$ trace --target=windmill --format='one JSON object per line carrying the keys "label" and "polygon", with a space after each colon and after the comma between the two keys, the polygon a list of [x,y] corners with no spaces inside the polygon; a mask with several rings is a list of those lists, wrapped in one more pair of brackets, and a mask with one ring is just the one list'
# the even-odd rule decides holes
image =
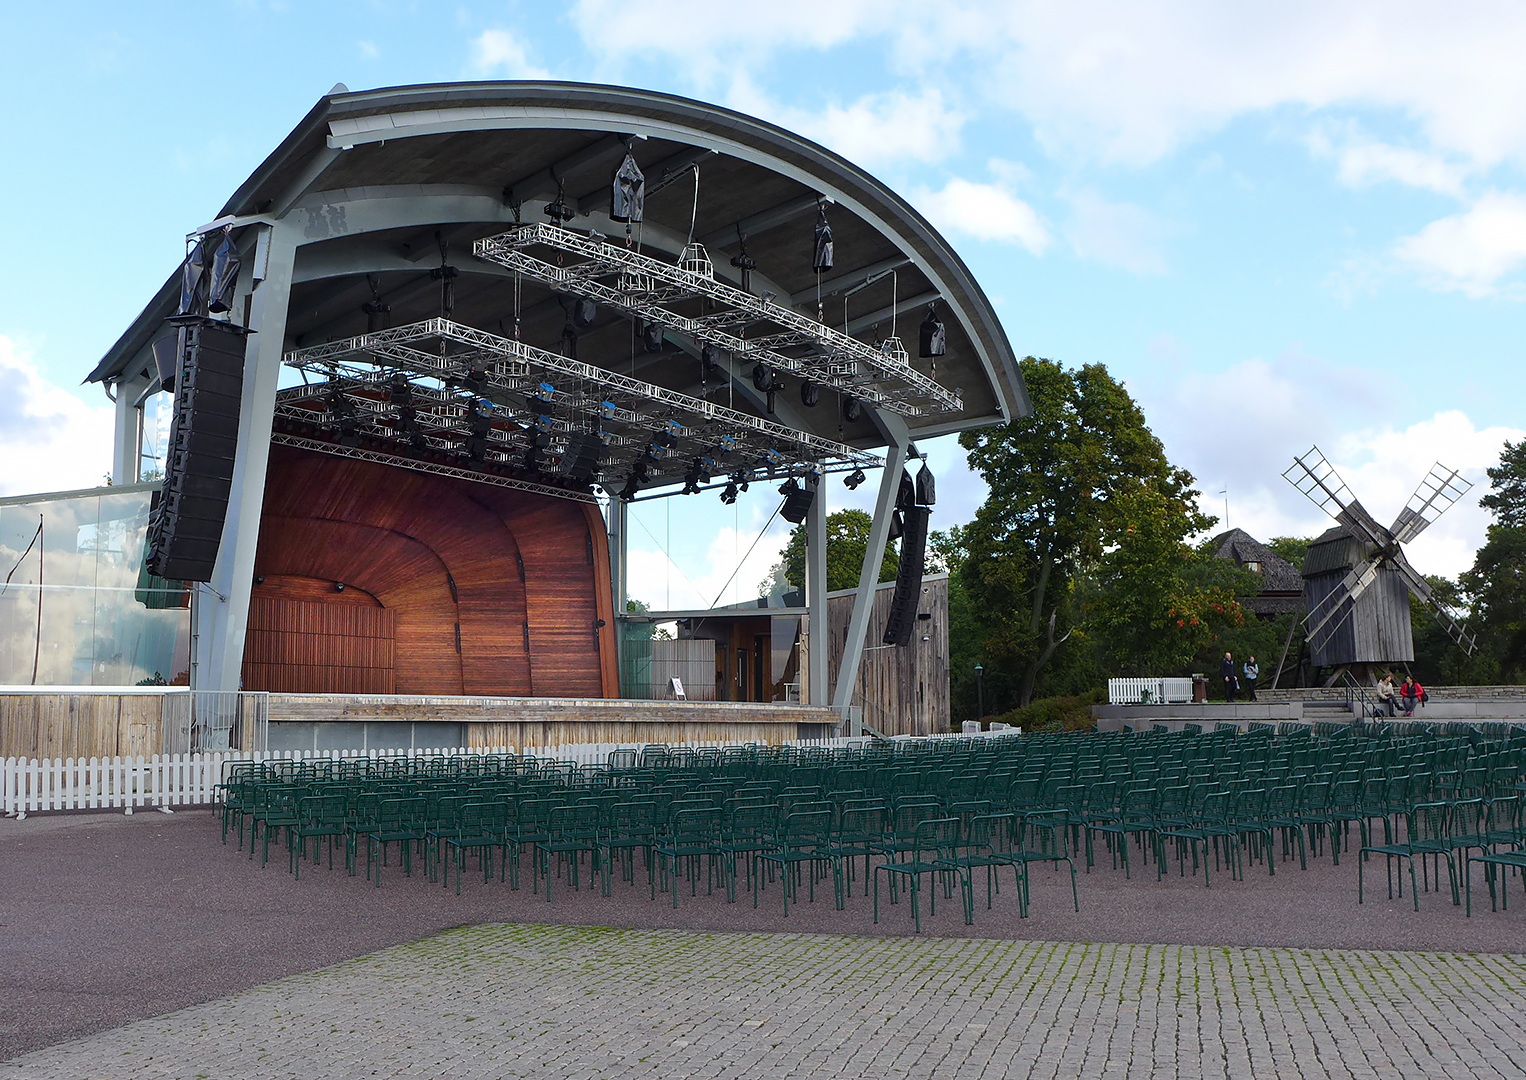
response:
{"label": "windmill", "polygon": [[1402,546],[1415,538],[1473,486],[1456,471],[1435,463],[1389,529],[1381,526],[1356,498],[1316,446],[1296,460],[1283,476],[1338,523],[1312,543],[1303,565],[1307,636],[1312,663],[1318,668],[1409,662],[1415,658],[1409,611],[1410,592],[1427,605],[1440,626],[1470,655],[1476,647],[1475,638],[1407,560]]}

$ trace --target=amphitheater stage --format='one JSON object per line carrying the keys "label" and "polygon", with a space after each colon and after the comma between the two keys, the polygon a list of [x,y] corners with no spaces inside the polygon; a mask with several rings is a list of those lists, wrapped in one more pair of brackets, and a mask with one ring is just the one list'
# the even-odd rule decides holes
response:
{"label": "amphitheater stage", "polygon": [[447,746],[541,748],[590,743],[659,744],[755,742],[769,744],[836,735],[839,714],[829,708],[787,704],[635,700],[383,695],[307,695],[271,694],[269,701],[269,746],[270,750],[385,749]]}
{"label": "amphitheater stage", "polygon": [[[1235,723],[1242,727],[1252,723],[1310,723],[1324,721],[1349,722],[1357,718],[1341,689],[1306,688],[1301,690],[1258,691],[1258,701],[1230,703],[1217,702],[1149,705],[1097,705],[1090,710],[1099,731],[1120,731],[1126,726],[1135,730],[1158,724],[1177,731],[1187,724]],[[1430,723],[1526,723],[1526,687],[1513,686],[1467,687],[1432,688],[1429,703],[1417,709],[1412,717],[1399,716],[1394,719]]]}

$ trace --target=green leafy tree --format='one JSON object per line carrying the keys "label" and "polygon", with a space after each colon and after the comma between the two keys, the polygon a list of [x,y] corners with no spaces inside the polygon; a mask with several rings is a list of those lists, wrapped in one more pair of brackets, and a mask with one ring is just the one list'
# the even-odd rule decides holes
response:
{"label": "green leafy tree", "polygon": [[1003,425],[964,433],[959,437],[970,464],[986,482],[991,493],[962,534],[967,555],[964,579],[981,637],[988,688],[1011,692],[1003,707],[1027,705],[1042,674],[1076,627],[1071,585],[1079,571],[1103,558],[1106,538],[1118,532],[1123,495],[1147,485],[1166,501],[1188,506],[1196,502],[1191,475],[1170,465],[1136,402],[1101,364],[1069,370],[1054,362],[1028,357],[1020,365],[1035,410],[1031,416]]}
{"label": "green leafy tree", "polygon": [[1106,535],[1109,542],[1097,569],[1098,595],[1086,610],[1086,623],[1101,637],[1110,667],[1121,675],[1134,676],[1179,672],[1213,639],[1215,629],[1227,623],[1242,624],[1245,619],[1230,582],[1205,583],[1203,579],[1218,570],[1210,566],[1196,576],[1188,570],[1199,559],[1228,564],[1188,545],[1186,537],[1207,529],[1213,520],[1189,503],[1146,484],[1118,493]]}
{"label": "green leafy tree", "polygon": [[1284,537],[1273,537],[1267,544],[1272,551],[1298,569],[1302,568],[1303,560],[1315,538],[1309,537]]}
{"label": "green leafy tree", "polygon": [[1479,639],[1481,657],[1478,662],[1503,682],[1520,682],[1526,675],[1526,440],[1505,444],[1499,465],[1488,470],[1492,491],[1480,499],[1480,505],[1491,511],[1496,521],[1489,527],[1485,545],[1477,552],[1474,566],[1461,577],[1461,590],[1471,601],[1471,625]]}
{"label": "green leafy tree", "polygon": [[[827,583],[829,591],[857,588],[872,525],[872,516],[863,510],[847,509],[829,514],[826,521],[827,545]],[[785,582],[794,587],[804,587],[806,559],[806,531],[803,523],[793,529],[780,561],[773,569],[770,580],[762,584],[763,592],[769,592],[778,584]],[[881,564],[879,582],[895,581],[899,566],[898,557],[893,546],[887,543]]]}

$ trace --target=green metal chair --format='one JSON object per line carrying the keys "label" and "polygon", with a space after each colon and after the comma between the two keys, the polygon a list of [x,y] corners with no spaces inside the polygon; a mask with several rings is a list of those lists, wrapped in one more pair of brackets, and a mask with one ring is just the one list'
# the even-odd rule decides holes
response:
{"label": "green metal chair", "polygon": [[[884,873],[889,887],[891,904],[896,902],[896,878],[906,878],[916,932],[920,934],[920,916],[919,901],[921,877],[929,875],[944,877],[945,884],[952,880],[958,880],[966,925],[972,925],[972,890],[969,884],[969,870],[959,862],[959,820],[952,818],[922,820],[916,827],[911,847],[904,852],[910,857],[900,861],[880,863],[874,870],[874,923],[879,921],[879,874]],[[936,915],[936,884],[929,896],[929,914]]]}

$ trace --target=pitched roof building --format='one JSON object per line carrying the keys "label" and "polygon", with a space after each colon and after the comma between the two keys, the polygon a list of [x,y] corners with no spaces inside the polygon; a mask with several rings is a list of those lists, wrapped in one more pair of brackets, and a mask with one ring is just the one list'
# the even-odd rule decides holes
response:
{"label": "pitched roof building", "polygon": [[1231,560],[1241,569],[1261,575],[1263,586],[1259,593],[1238,597],[1242,606],[1260,618],[1271,618],[1284,613],[1301,613],[1303,609],[1303,577],[1299,569],[1243,530],[1234,528],[1213,538],[1213,553],[1215,557]]}

